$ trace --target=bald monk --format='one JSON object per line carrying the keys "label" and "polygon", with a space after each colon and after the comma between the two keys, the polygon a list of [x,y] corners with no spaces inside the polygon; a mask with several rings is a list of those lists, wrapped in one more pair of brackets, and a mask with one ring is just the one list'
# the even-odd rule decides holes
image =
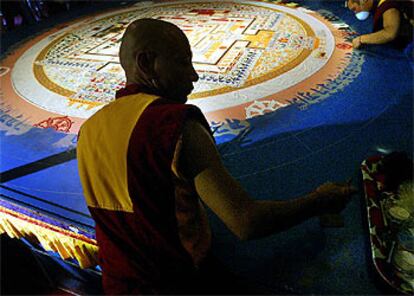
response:
{"label": "bald monk", "polygon": [[199,77],[192,66],[192,54],[189,43],[184,33],[173,24],[156,19],[139,19],[130,24],[124,34],[120,50],[120,61],[126,75],[126,87],[117,92],[115,101],[104,107],[85,122],[81,129],[77,150],[80,175],[87,204],[96,223],[96,237],[99,247],[99,258],[102,269],[104,291],[108,294],[246,294],[239,284],[233,283],[233,278],[214,262],[210,253],[212,235],[205,209],[209,207],[238,238],[245,240],[261,238],[287,229],[309,218],[327,213],[337,213],[344,208],[353,190],[349,185],[326,183],[307,195],[293,200],[283,201],[270,200],[258,201],[251,198],[224,166],[205,118],[197,107],[185,103]]}
{"label": "bald monk", "polygon": [[401,49],[405,48],[410,43],[413,41],[413,27],[414,23],[413,16],[413,0],[347,0],[347,7],[355,13],[357,18],[364,21],[369,15],[370,11],[374,11],[373,22],[373,32],[368,34],[361,35],[353,39],[353,47],[357,49],[366,44],[383,44],[390,43],[395,47]]}

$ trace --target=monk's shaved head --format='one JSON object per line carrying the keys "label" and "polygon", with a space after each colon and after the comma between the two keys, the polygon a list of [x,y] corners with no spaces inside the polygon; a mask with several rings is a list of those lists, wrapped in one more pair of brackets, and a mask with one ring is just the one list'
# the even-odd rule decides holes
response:
{"label": "monk's shaved head", "polygon": [[169,98],[174,97],[182,102],[193,88],[192,82],[197,81],[198,77],[194,70],[191,61],[192,54],[188,40],[185,34],[174,24],[160,20],[147,18],[135,20],[127,28],[122,38],[119,55],[121,65],[125,72],[127,80],[127,84],[137,84],[143,88],[148,90],[152,93]]}
{"label": "monk's shaved head", "polygon": [[147,18],[145,19],[138,19],[131,23],[127,28],[123,36],[119,54],[121,64],[127,75],[132,73],[134,69],[136,60],[136,56],[138,52],[152,52],[160,54],[166,54],[170,51],[174,51],[175,43],[186,38],[183,32],[178,27],[171,23],[160,20]]}
{"label": "monk's shaved head", "polygon": [[347,3],[348,8],[357,13],[357,12],[364,11],[369,11],[372,9],[374,2],[373,4],[373,0],[348,0]]}

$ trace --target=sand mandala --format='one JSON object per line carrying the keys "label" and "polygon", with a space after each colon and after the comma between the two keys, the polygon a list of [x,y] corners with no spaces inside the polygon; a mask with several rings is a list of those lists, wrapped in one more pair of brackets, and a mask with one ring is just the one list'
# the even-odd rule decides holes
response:
{"label": "sand mandala", "polygon": [[[3,61],[0,76],[2,80],[3,106],[16,106],[16,98],[26,101],[18,104],[27,106],[21,112],[26,114],[28,109],[38,109],[31,113],[29,123],[39,128],[51,127],[64,132],[76,132],[83,121],[113,99],[116,91],[125,85],[125,75],[119,63],[118,53],[121,38],[128,24],[139,18],[155,18],[174,23],[184,31],[190,42],[193,52],[193,64],[200,78],[188,102],[197,105],[204,111],[211,122],[219,122],[229,118],[243,120],[272,111],[294,103],[318,101],[325,94],[329,94],[329,82],[336,81],[355,57],[347,37],[352,33],[338,30],[327,16],[304,8],[253,1],[221,2],[187,1],[153,3],[149,1],[139,3],[133,6],[102,15],[87,18],[69,25],[54,29],[29,42]],[[362,60],[355,63],[361,65]],[[12,89],[6,86],[12,84]]]}

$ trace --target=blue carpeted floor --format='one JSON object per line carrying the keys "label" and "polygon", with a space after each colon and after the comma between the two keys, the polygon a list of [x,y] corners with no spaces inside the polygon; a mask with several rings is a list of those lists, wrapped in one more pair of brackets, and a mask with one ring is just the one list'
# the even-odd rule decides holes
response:
{"label": "blue carpeted floor", "polygon": [[[356,186],[360,180],[359,164],[369,156],[390,151],[404,151],[411,155],[413,151],[413,70],[404,54],[386,46],[360,49],[365,59],[361,74],[341,92],[331,95],[328,99],[305,110],[293,106],[250,121],[251,126],[248,135],[234,142],[222,145],[222,154],[227,167],[252,195],[260,199],[287,199],[304,194],[326,181],[344,181],[352,177]],[[216,250],[232,269],[250,279],[274,290],[278,287],[286,285],[301,294],[381,294],[386,291],[376,284],[375,277],[370,267],[371,262],[366,238],[367,234],[365,213],[362,209],[363,191],[359,186],[360,191],[343,213],[346,227],[337,229],[320,227],[316,218],[284,233],[278,234],[264,240],[240,244],[225,231],[219,232],[220,244]],[[367,32],[371,25],[370,21],[358,23],[350,12],[341,7],[342,1],[302,1],[311,8],[329,10],[353,26],[357,32]],[[219,229],[224,228],[216,219]]]}

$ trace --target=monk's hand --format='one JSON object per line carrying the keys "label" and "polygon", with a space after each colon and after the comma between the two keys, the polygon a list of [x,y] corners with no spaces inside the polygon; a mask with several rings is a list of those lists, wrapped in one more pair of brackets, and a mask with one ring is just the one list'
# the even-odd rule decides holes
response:
{"label": "monk's hand", "polygon": [[360,48],[362,44],[361,41],[361,36],[359,36],[357,37],[352,40],[353,48],[356,49]]}
{"label": "monk's hand", "polygon": [[338,213],[342,211],[346,206],[350,200],[352,195],[358,191],[350,183],[350,181],[346,183],[336,183],[328,182],[318,187],[315,191],[318,204],[320,208],[321,214]]}

